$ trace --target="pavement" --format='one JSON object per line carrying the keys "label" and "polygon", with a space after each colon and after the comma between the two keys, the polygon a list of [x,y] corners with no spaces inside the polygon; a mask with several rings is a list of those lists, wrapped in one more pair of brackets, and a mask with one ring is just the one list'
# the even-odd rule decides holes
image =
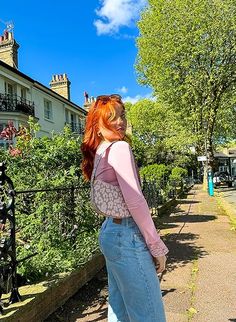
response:
{"label": "pavement", "polygon": [[[236,202],[235,198],[231,196],[231,191],[224,191],[219,195],[218,191],[212,198],[207,193],[202,191],[202,185],[195,185],[185,198],[180,200],[178,205],[172,213],[161,218],[161,234],[169,249],[167,270],[161,280],[161,286],[166,313],[167,322],[236,322],[236,231],[231,229],[229,214],[230,209],[234,209],[230,202]],[[99,279],[98,276],[86,286],[88,292],[93,288],[97,288],[97,293],[84,302],[80,289],[76,296],[47,321],[68,321],[93,322],[98,321],[103,322],[107,321],[106,317],[107,311],[107,288],[106,273],[104,271]],[[224,200],[225,205],[231,204],[227,209],[227,213],[222,207],[222,202],[218,202]],[[227,200],[224,199],[224,192]]]}
{"label": "pavement", "polygon": [[210,197],[207,193],[202,191],[201,186],[195,186],[190,192],[186,199],[181,200],[174,213],[173,213],[163,221],[168,225],[162,231],[170,250],[168,270],[164,276],[161,285],[166,310],[167,322],[183,322],[187,321],[198,322],[225,322],[227,321],[236,322],[236,231],[231,230],[229,219],[224,210],[219,205],[217,197]]}

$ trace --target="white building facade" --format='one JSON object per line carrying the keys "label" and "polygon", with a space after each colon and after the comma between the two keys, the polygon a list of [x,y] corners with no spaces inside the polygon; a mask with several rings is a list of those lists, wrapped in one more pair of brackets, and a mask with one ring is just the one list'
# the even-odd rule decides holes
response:
{"label": "white building facade", "polygon": [[[53,75],[50,84],[50,88],[47,87],[19,71],[17,68],[18,63],[17,52],[19,46],[15,41],[10,33],[5,32],[3,36],[0,36],[0,133],[10,120],[17,130],[21,124],[26,126],[29,116],[33,116],[38,122],[41,128],[38,134],[40,136],[50,136],[52,132],[61,132],[66,124],[70,125],[73,132],[78,135],[82,135],[84,127],[85,119],[87,113],[86,110],[70,101],[70,83],[66,74],[60,75]],[[5,145],[4,140],[0,140],[0,145]]]}

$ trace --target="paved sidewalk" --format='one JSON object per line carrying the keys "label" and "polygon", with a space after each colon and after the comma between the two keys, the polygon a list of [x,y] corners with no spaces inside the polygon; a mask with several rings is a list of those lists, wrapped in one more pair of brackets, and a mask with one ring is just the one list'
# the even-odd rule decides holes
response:
{"label": "paved sidewalk", "polygon": [[168,322],[182,322],[186,321],[201,322],[225,322],[227,321],[236,322],[236,232],[230,230],[229,219],[218,206],[216,198],[210,197],[206,193],[201,190],[201,186],[196,186],[189,194],[187,199],[181,201],[175,212],[168,218],[166,218],[166,228],[161,232],[166,234],[166,240],[170,250],[168,271],[164,276],[161,285],[163,293]]}
{"label": "paved sidewalk", "polygon": [[[167,322],[236,322],[236,231],[230,230],[229,219],[218,205],[217,198],[211,197],[201,190],[201,186],[196,186],[189,193],[186,199],[182,199],[174,212],[169,216],[163,217],[163,226],[161,232],[170,250],[169,257],[168,270],[162,279],[161,283],[167,318]],[[104,271],[101,276],[92,280],[85,289],[80,291],[50,318],[46,322],[65,321],[96,322],[94,321],[106,322],[107,308],[107,285],[106,276]],[[96,288],[97,294],[87,297],[87,293]]]}

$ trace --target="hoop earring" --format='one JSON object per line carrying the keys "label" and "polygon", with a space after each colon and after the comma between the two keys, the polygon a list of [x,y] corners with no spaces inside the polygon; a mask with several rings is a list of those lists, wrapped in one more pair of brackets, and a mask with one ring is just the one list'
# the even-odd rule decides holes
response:
{"label": "hoop earring", "polygon": [[99,132],[97,133],[98,137],[101,137],[101,132]]}

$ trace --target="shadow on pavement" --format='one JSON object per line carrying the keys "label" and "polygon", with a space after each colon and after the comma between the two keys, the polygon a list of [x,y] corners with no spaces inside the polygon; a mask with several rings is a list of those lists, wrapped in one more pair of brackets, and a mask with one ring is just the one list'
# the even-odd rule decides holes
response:
{"label": "shadow on pavement", "polygon": [[216,219],[217,219],[217,217],[213,215],[204,215],[194,214],[189,215],[185,214],[186,215],[179,215],[175,217],[173,215],[172,220],[172,225],[173,223],[183,222],[187,222],[185,223],[192,222],[205,222],[212,221]]}
{"label": "shadow on pavement", "polygon": [[163,298],[166,294],[171,293],[177,290],[175,289],[177,288],[173,288],[169,289],[165,289],[167,290],[163,289],[162,290],[162,296]]}
{"label": "shadow on pavement", "polygon": [[[94,310],[90,313],[78,314],[76,317],[76,319],[87,319],[83,321],[90,321],[92,322],[99,321],[107,319],[107,308],[101,308],[103,307],[103,303],[102,305],[95,310]],[[93,315],[96,315],[96,317],[93,317]],[[72,320],[69,321],[73,322],[72,321]]]}
{"label": "shadow on pavement", "polygon": [[165,240],[166,245],[169,249],[168,258],[167,271],[172,271],[176,268],[183,266],[192,261],[205,256],[209,254],[201,247],[197,246],[194,244],[194,240],[198,239],[199,237],[200,236],[192,233],[174,233],[168,235]]}
{"label": "shadow on pavement", "polygon": [[86,284],[73,296],[61,307],[56,310],[51,316],[47,318],[44,322],[72,322],[79,321],[84,322],[107,321],[107,306],[105,305],[107,301],[107,274],[105,266],[91,281]]}
{"label": "shadow on pavement", "polygon": [[188,204],[192,204],[201,203],[199,201],[190,199],[186,200],[188,199],[179,199],[178,201],[178,205]]}

